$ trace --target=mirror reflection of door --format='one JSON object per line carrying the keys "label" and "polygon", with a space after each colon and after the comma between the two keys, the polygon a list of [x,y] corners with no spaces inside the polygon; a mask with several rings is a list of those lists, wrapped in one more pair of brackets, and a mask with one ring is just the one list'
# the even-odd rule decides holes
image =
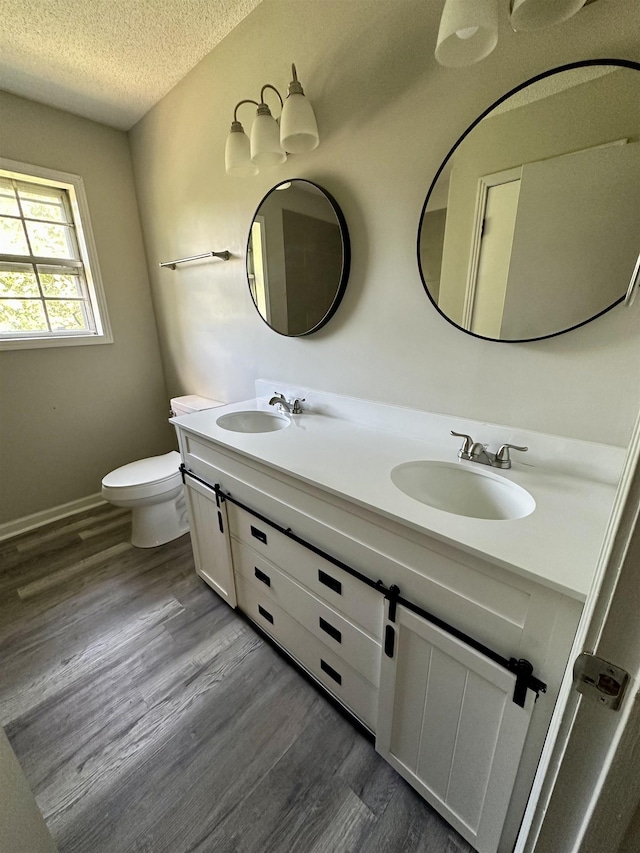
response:
{"label": "mirror reflection of door", "polygon": [[[635,188],[640,181],[640,145],[620,147],[625,139],[611,144],[527,164],[518,169],[480,178],[474,226],[475,239],[472,247],[462,323],[462,327],[485,337],[518,339],[533,336],[553,308],[557,329],[573,327],[583,315],[595,316],[619,297],[619,282],[627,280],[637,240],[638,204]],[[609,251],[614,245],[630,246],[630,253]]]}
{"label": "mirror reflection of door", "polygon": [[266,245],[264,235],[264,216],[256,216],[252,224],[247,259],[247,272],[251,294],[261,314],[269,323],[271,315],[269,300],[268,271],[266,260]]}
{"label": "mirror reflection of door", "polygon": [[482,180],[479,195],[479,203],[476,215],[476,230],[478,237],[475,250],[472,254],[463,321],[463,326],[477,334],[489,337],[500,337],[508,279],[513,237],[515,228],[520,186],[520,170],[511,171]]}
{"label": "mirror reflection of door", "polygon": [[612,144],[524,165],[502,325],[502,335],[508,338],[529,338],[549,314],[550,305],[553,311],[553,324],[557,330],[573,326],[585,316],[595,316],[620,297],[620,289],[628,284],[638,252],[640,229],[640,203],[637,196],[640,183],[640,144]]}

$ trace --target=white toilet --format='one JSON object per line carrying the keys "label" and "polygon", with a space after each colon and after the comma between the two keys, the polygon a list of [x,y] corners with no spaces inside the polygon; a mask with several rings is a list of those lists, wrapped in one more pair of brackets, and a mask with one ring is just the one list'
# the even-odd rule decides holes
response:
{"label": "white toilet", "polygon": [[[132,545],[143,549],[164,544],[181,536],[189,530],[187,511],[182,479],[179,469],[181,456],[176,450],[165,454],[132,462],[116,469],[105,476],[102,481],[102,497],[116,506],[129,507],[132,511]],[[194,395],[171,399],[171,414],[178,416],[223,405],[218,401]]]}

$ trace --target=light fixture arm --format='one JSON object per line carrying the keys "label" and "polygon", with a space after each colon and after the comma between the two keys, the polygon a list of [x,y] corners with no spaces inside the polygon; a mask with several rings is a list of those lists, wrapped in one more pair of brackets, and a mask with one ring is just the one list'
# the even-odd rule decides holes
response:
{"label": "light fixture arm", "polygon": [[237,115],[237,111],[240,106],[246,103],[250,103],[256,105],[254,106],[259,107],[259,104],[255,101],[251,99],[243,99],[237,104],[234,110],[234,115],[233,122],[238,123]]}
{"label": "light fixture arm", "polygon": [[260,94],[261,103],[259,107],[265,104],[264,97],[264,93],[266,89],[270,89],[274,91],[277,95],[279,99],[281,106],[281,110],[283,109],[284,103],[282,98],[277,88],[270,84],[265,84],[262,88]]}
{"label": "light fixture arm", "polygon": [[304,90],[297,77],[296,65],[292,63],[292,80],[289,85],[289,89],[288,94],[300,94],[304,95]]}

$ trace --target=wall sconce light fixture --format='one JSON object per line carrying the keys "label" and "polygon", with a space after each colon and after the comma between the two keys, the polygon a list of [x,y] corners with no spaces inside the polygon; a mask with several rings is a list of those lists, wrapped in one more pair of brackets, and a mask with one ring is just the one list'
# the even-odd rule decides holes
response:
{"label": "wall sconce light fixture", "polygon": [[[227,175],[248,176],[257,174],[260,168],[277,165],[287,160],[287,153],[304,153],[315,149],[319,143],[318,129],[314,112],[297,77],[296,68],[292,64],[292,77],[287,98],[283,100],[278,90],[270,84],[265,84],[260,91],[260,103],[250,99],[241,100],[235,107],[233,120],[225,149],[225,166]],[[255,104],[257,112],[248,137],[237,117],[238,108],[245,103]],[[264,100],[265,90],[274,90],[280,102],[281,112],[278,124]]]}
{"label": "wall sconce light fixture", "polygon": [[[446,0],[439,28],[435,56],[439,64],[450,67],[470,66],[488,56],[495,47],[498,40],[498,14],[499,0]],[[510,22],[514,31],[526,31],[562,22],[575,14],[584,6],[596,0],[510,0]]]}

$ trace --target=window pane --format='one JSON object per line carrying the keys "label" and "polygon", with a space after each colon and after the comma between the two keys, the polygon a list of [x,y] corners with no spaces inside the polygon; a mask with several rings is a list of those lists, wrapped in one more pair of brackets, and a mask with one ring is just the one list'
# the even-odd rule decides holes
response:
{"label": "window pane", "polygon": [[0,179],[0,214],[11,214],[9,215],[19,216],[19,210],[15,195],[15,193],[11,182],[4,179]]}
{"label": "window pane", "polygon": [[7,254],[28,255],[28,246],[21,220],[10,219],[0,216],[0,253]]}
{"label": "window pane", "polygon": [[35,300],[21,300],[0,300],[0,332],[19,332],[48,331],[48,326],[42,302]]}
{"label": "window pane", "polygon": [[55,188],[40,187],[18,184],[18,192],[24,216],[28,218],[45,219],[57,222],[67,222],[67,216],[63,201],[63,191]]}
{"label": "window pane", "polygon": [[40,294],[35,274],[31,266],[24,264],[7,264],[0,266],[0,297],[9,297],[13,296],[28,297],[39,297]]}
{"label": "window pane", "polygon": [[[80,252],[84,244],[83,222],[75,219],[75,197],[81,208],[86,201],[81,180],[74,176],[61,173],[41,178],[28,172],[20,175],[0,168],[0,349],[24,348],[102,342],[111,341],[108,322],[100,316],[99,306],[92,303],[97,289],[97,299],[102,298],[99,270],[88,267],[97,260],[91,255],[91,261]],[[91,239],[87,254],[91,253]]]}
{"label": "window pane", "polygon": [[78,301],[47,300],[46,305],[52,330],[57,331],[64,330],[68,331],[81,330],[88,330],[90,327],[85,316],[84,307],[83,303]]}
{"label": "window pane", "polygon": [[61,267],[60,270],[52,271],[52,267],[46,267],[38,266],[38,272],[44,295],[48,297],[63,297],[80,298],[84,297],[81,278],[77,271],[69,268]]}
{"label": "window pane", "polygon": [[78,254],[74,247],[73,239],[69,227],[52,223],[25,222],[34,256],[64,258],[77,258]]}

